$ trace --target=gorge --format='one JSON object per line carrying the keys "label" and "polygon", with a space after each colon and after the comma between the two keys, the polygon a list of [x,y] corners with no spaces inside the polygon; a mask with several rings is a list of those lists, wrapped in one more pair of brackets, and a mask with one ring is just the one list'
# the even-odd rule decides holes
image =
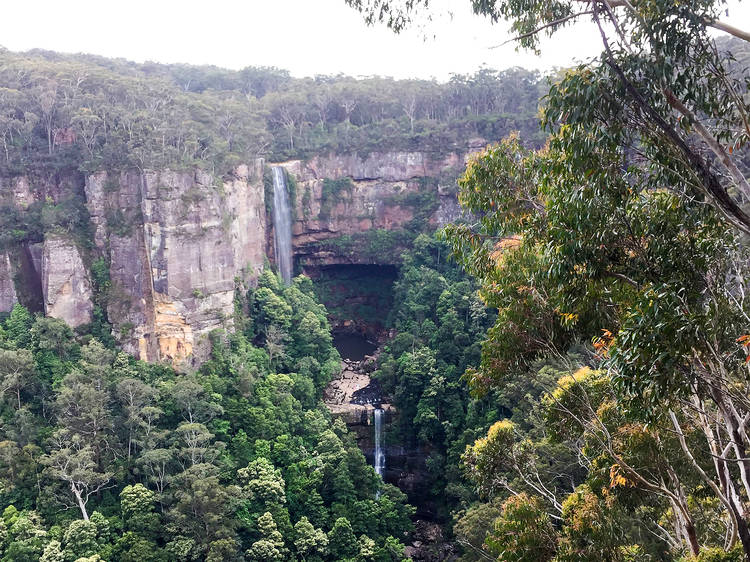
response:
{"label": "gorge", "polygon": [[[539,51],[560,28],[593,24],[605,50],[572,68],[539,72],[513,68],[452,75],[443,80],[334,75],[298,77],[275,67],[218,68],[0,48],[0,562],[750,562],[750,298],[750,96],[750,34],[725,22],[736,11],[732,2],[473,2],[464,8],[513,30],[517,45]],[[167,43],[173,30],[209,55],[211,30],[246,47],[265,29],[274,35],[259,55],[289,48],[295,61],[329,40],[337,50],[326,65],[354,50],[343,19],[324,37],[328,6],[301,23],[293,10],[277,23],[200,5],[201,29],[188,33],[189,7],[134,42],[132,29],[147,31],[157,9],[137,10],[139,26],[91,25],[96,10],[80,11],[61,5],[89,28],[78,34],[66,26],[18,25],[24,34],[64,32],[70,40],[125,31],[128,44]],[[423,0],[345,0],[366,19],[399,30],[433,20],[445,6]],[[584,32],[567,45],[580,56]],[[450,32],[458,38],[459,12]]]}

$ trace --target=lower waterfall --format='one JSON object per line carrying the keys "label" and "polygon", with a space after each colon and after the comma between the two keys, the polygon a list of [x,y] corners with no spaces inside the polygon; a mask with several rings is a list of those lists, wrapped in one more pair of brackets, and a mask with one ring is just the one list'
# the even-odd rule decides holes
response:
{"label": "lower waterfall", "polygon": [[377,474],[382,478],[385,470],[385,454],[383,450],[383,409],[377,408],[374,412],[375,443],[374,464],[374,468]]}
{"label": "lower waterfall", "polygon": [[275,258],[278,269],[285,284],[290,284],[292,275],[292,255],[291,208],[287,188],[284,167],[276,166],[272,168],[273,174],[273,188],[274,194],[273,217],[275,240]]}

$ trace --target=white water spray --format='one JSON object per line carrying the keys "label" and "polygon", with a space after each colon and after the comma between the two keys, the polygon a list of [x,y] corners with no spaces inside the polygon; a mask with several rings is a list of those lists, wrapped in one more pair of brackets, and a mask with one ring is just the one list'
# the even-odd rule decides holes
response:
{"label": "white water spray", "polygon": [[285,284],[290,284],[292,275],[292,252],[291,211],[284,169],[279,166],[272,167],[274,194],[273,216],[275,239],[275,258],[278,269]]}
{"label": "white water spray", "polygon": [[375,442],[374,464],[374,468],[377,474],[382,478],[385,470],[385,454],[382,447],[383,435],[383,409],[377,408],[374,412]]}

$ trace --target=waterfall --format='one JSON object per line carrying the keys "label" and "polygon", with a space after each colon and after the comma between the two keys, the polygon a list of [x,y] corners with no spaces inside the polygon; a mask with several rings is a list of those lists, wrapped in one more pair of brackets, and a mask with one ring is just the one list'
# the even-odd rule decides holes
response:
{"label": "waterfall", "polygon": [[290,284],[292,275],[292,262],[291,227],[292,217],[284,170],[281,166],[272,167],[274,194],[273,217],[275,237],[275,261],[284,283]]}
{"label": "waterfall", "polygon": [[374,412],[375,440],[374,467],[377,474],[382,478],[385,470],[385,454],[382,447],[383,435],[383,409],[377,408]]}

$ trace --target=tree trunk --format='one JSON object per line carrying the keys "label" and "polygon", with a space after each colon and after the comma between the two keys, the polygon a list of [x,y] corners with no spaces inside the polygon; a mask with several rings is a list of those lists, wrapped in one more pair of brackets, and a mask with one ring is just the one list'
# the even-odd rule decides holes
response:
{"label": "tree trunk", "polygon": [[730,498],[732,513],[736,520],[737,526],[737,530],[745,555],[745,559],[750,562],[750,530],[745,519],[741,516],[733,498]]}
{"label": "tree trunk", "polygon": [[89,521],[89,517],[87,512],[85,503],[83,500],[80,490],[77,489],[74,483],[71,483],[71,489],[75,497],[77,502],[83,518],[85,521]]}
{"label": "tree trunk", "polygon": [[738,428],[739,424],[737,420],[729,410],[725,402],[724,397],[718,388],[712,387],[711,393],[714,400],[724,421],[728,435],[732,443],[740,473],[740,477],[748,497],[750,497],[750,482],[749,478],[750,472],[750,462],[747,458],[745,444]]}
{"label": "tree trunk", "polygon": [[685,527],[686,533],[691,551],[694,556],[698,556],[700,549],[699,545],[696,531],[692,521],[686,519],[685,523]]}

